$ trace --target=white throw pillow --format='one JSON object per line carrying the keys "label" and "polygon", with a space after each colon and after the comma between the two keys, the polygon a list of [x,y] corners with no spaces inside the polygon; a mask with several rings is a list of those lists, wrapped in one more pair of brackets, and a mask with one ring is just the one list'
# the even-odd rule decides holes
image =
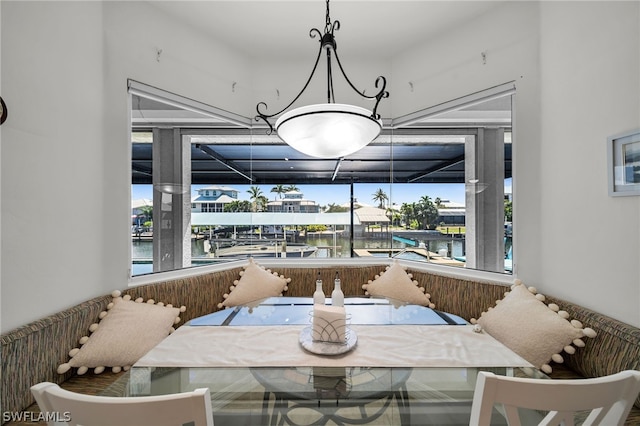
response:
{"label": "white throw pillow", "polygon": [[107,367],[111,367],[113,372],[118,372],[123,369],[127,369],[174,330],[173,326],[180,321],[179,314],[185,311],[186,307],[175,308],[171,305],[157,304],[151,299],[144,303],[141,298],[133,302],[128,294],[120,298],[120,291],[115,291],[113,295],[114,299],[108,306],[108,310],[100,314],[100,322],[92,325],[89,329],[92,333],[89,337],[85,336],[80,339],[81,347],[72,349],[69,353],[71,358],[68,363],[62,364],[58,368],[58,373],[63,374],[73,367],[78,368],[77,374],[81,375],[87,372],[89,368],[93,368],[95,374],[100,374]]}
{"label": "white throw pillow", "polygon": [[280,275],[276,272],[272,272],[259,265],[250,257],[249,262],[240,273],[240,279],[235,281],[230,288],[230,292],[223,295],[224,301],[218,304],[218,308],[238,306],[249,306],[269,297],[282,296],[283,292],[288,289],[287,285],[291,280]]}
{"label": "white throw pillow", "polygon": [[544,302],[544,296],[538,293],[534,287],[527,288],[517,279],[510,292],[506,293],[504,298],[496,302],[496,306],[483,313],[478,320],[471,318],[471,323],[480,325],[482,329],[529,362],[546,373],[551,373],[550,360],[561,364],[564,360],[560,352],[571,354],[575,353],[574,345],[580,347],[584,346],[583,337],[595,337],[595,331],[589,328],[584,328],[578,320],[568,321],[568,312],[560,311],[558,305],[551,305],[547,306]]}
{"label": "white throw pillow", "polygon": [[408,274],[405,269],[396,259],[394,262],[372,280],[362,286],[366,295],[386,297],[397,301],[434,308],[435,306],[430,300],[431,295],[425,292],[425,287],[420,287],[418,282],[412,279],[412,274]]}

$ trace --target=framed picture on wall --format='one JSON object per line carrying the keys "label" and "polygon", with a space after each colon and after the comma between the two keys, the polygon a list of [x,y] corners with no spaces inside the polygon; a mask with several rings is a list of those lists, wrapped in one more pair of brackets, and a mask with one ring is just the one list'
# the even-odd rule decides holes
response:
{"label": "framed picture on wall", "polygon": [[621,196],[640,195],[640,130],[607,138],[608,176],[609,196]]}

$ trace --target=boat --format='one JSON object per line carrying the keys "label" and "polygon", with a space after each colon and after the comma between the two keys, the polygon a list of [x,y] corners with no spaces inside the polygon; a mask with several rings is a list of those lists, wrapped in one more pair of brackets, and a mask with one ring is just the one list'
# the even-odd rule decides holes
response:
{"label": "boat", "polygon": [[[317,247],[305,244],[289,243],[284,244],[273,242],[250,241],[248,242],[239,242],[230,246],[217,248],[213,250],[214,256],[220,258],[237,257],[309,257],[317,252]],[[283,256],[283,250],[286,254]]]}

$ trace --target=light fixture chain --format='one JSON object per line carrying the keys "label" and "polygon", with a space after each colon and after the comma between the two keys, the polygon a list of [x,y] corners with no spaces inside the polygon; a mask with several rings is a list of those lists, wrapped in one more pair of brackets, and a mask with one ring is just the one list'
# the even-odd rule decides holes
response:
{"label": "light fixture chain", "polygon": [[326,12],[325,31],[323,32],[327,33],[331,31],[331,23],[329,7],[329,0],[326,0]]}

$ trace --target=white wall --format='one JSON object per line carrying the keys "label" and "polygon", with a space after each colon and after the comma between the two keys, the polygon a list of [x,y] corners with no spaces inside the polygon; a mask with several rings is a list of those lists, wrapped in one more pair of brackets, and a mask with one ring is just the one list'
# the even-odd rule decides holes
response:
{"label": "white wall", "polygon": [[527,186],[540,185],[540,233],[540,281],[533,284],[546,291],[602,312],[636,326],[640,326],[640,197],[608,197],[607,185],[606,138],[611,135],[640,128],[640,2],[542,2],[540,26],[541,42],[541,95],[540,176],[528,176]]}
{"label": "white wall", "polygon": [[[169,19],[150,5],[134,2],[1,2],[2,77],[0,92],[11,108],[9,120],[2,127],[1,183],[2,207],[2,332],[127,285],[129,237],[129,176],[130,148],[128,143],[126,80],[130,78],[238,113],[251,114],[264,84],[255,65],[225,48],[223,41],[215,42]],[[420,50],[399,55],[394,61],[375,68],[375,74],[388,73],[392,92],[390,108],[396,116],[511,80],[516,82],[515,182],[516,272],[526,283],[640,327],[640,197],[614,198],[607,197],[604,140],[610,134],[640,126],[638,2],[587,2],[509,2],[486,16],[435,40],[427,40]],[[291,73],[307,74],[309,64],[305,63]],[[258,63],[275,76],[277,67]],[[480,63],[483,50],[487,53],[487,65]],[[408,91],[408,81],[414,82],[414,92]],[[158,48],[164,51],[157,62]]]}
{"label": "white wall", "polygon": [[1,92],[9,109],[9,117],[2,127],[1,189],[2,199],[2,330],[5,331],[84,300],[105,290],[105,278],[110,271],[105,270],[103,240],[105,215],[102,196],[104,167],[102,152],[107,139],[103,128],[103,100],[102,21],[101,4],[94,2],[72,3],[51,2],[22,4],[2,1],[2,83]]}

